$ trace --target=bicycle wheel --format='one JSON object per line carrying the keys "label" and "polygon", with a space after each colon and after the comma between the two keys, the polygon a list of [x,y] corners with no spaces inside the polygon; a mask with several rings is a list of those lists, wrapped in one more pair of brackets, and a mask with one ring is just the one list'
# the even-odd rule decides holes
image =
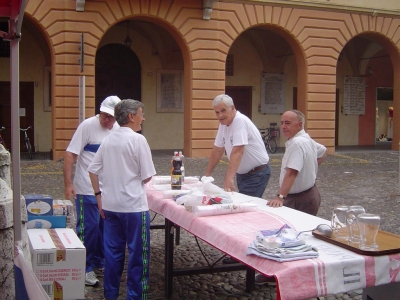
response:
{"label": "bicycle wheel", "polygon": [[28,157],[31,161],[33,158],[33,153],[32,148],[30,142],[30,140],[28,139],[25,140],[28,154]]}
{"label": "bicycle wheel", "polygon": [[277,145],[276,141],[273,137],[269,137],[268,142],[268,149],[269,149],[271,153],[275,153],[277,149]]}

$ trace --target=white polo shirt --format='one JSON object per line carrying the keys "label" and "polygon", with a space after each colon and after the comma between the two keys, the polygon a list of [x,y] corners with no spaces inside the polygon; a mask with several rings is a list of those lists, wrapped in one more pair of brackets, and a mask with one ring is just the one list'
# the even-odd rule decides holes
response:
{"label": "white polo shirt", "polygon": [[317,159],[323,156],[326,150],[326,147],[316,142],[303,130],[301,130],[292,138],[285,143],[286,149],[283,157],[279,182],[281,186],[286,173],[286,168],[290,168],[299,171],[289,194],[302,192],[314,186],[318,170],[318,164]]}
{"label": "white polo shirt", "polygon": [[156,173],[152,159],[150,148],[144,136],[135,132],[131,129],[127,127],[120,127],[104,139],[100,147],[89,166],[87,170],[97,175],[102,174],[103,178],[102,195],[102,209],[111,211],[127,213],[148,211],[149,209],[143,180],[155,175]]}
{"label": "white polo shirt", "polygon": [[240,146],[244,145],[244,151],[237,173],[239,174],[243,174],[247,173],[254,168],[269,163],[269,158],[264,143],[262,140],[260,132],[250,119],[246,116],[237,111],[232,123],[228,126],[220,124],[218,130],[214,145],[218,147],[225,147],[228,158],[230,158],[233,146]]}
{"label": "white polo shirt", "polygon": [[[80,124],[74,134],[66,151],[73,153],[78,155],[74,175],[73,183],[76,194],[87,195],[93,195],[93,190],[87,170],[87,168],[95,155],[95,151],[100,145],[103,139],[109,135],[114,130],[120,128],[116,121],[111,130],[102,127],[99,119],[99,115],[96,115],[85,120]],[[100,185],[102,180],[100,178]]]}

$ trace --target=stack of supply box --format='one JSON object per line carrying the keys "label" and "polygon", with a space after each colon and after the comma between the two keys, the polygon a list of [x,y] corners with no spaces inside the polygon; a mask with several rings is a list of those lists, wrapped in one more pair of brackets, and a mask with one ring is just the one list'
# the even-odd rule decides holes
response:
{"label": "stack of supply box", "polygon": [[69,200],[53,200],[52,196],[48,195],[38,194],[28,194],[24,195],[26,202],[28,218],[27,229],[40,228],[48,229],[53,228],[67,228],[65,227],[73,228],[75,223],[74,210],[73,203]]}
{"label": "stack of supply box", "polygon": [[66,216],[66,227],[71,228],[75,228],[75,210],[73,204],[70,200],[53,200],[53,215],[62,216]]}
{"label": "stack of supply box", "polygon": [[73,229],[65,227],[68,226],[73,227],[75,220],[73,203],[68,200],[53,200],[51,196],[40,194],[30,194],[24,195],[27,207],[28,219],[27,230],[29,239],[31,254],[32,268],[36,276],[46,292],[51,299],[85,299],[85,267],[86,249],[75,233]]}

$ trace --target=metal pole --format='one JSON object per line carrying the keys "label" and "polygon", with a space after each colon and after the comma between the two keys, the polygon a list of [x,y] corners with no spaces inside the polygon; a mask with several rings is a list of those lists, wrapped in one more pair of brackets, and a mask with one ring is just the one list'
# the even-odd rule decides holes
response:
{"label": "metal pole", "polygon": [[85,76],[81,76],[79,79],[79,123],[83,122],[85,119]]}
{"label": "metal pole", "polygon": [[[19,105],[19,38],[10,39],[10,74],[11,96],[11,139],[12,151],[11,155],[12,159],[12,179],[13,201],[14,238],[15,242],[22,240],[21,210],[21,187],[20,164],[20,128]],[[10,26],[17,26],[14,22],[10,21]]]}

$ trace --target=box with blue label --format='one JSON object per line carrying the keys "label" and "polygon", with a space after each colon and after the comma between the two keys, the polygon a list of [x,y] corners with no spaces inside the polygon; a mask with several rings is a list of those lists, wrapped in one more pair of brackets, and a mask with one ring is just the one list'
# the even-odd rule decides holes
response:
{"label": "box with blue label", "polygon": [[26,194],[24,196],[26,203],[28,217],[30,215],[53,215],[53,200],[52,196],[48,195],[40,194]]}
{"label": "box with blue label", "polygon": [[66,228],[66,222],[67,216],[63,215],[51,215],[53,216],[45,215],[41,215],[37,216],[33,215],[28,215],[27,229],[43,229],[62,228]]}

